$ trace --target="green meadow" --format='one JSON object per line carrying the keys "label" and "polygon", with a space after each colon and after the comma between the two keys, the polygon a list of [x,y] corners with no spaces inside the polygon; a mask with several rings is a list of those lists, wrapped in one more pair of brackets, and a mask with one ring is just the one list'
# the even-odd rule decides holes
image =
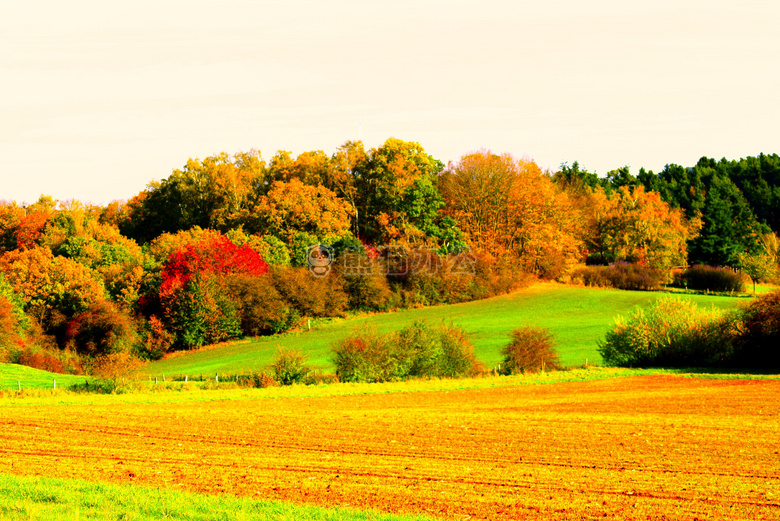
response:
{"label": "green meadow", "polygon": [[35,390],[54,389],[55,386],[60,389],[69,387],[74,384],[83,383],[87,377],[52,373],[20,365],[14,364],[0,363],[0,390],[17,390],[20,388],[24,390],[37,389]]}
{"label": "green meadow", "polygon": [[276,501],[266,501],[228,496],[218,496],[148,488],[130,485],[119,485],[72,480],[15,476],[0,474],[0,519],[11,521],[32,520],[42,521],[69,520],[115,521],[120,520],[133,521],[170,520],[207,521],[223,520],[240,521],[244,520],[263,521],[427,521],[433,518],[420,515],[395,515],[344,508],[329,508],[299,505]]}
{"label": "green meadow", "polygon": [[[494,367],[501,362],[501,349],[509,342],[512,330],[525,324],[546,327],[555,338],[561,363],[565,366],[597,365],[602,362],[596,347],[618,315],[625,314],[637,306],[643,307],[666,294],[658,292],[645,292],[587,288],[549,283],[540,283],[513,293],[483,300],[459,304],[410,309],[395,312],[313,322],[310,329],[283,335],[241,341],[211,349],[204,349],[154,362],[143,370],[153,376],[170,375],[189,375],[193,378],[213,378],[215,374],[231,374],[266,369],[272,361],[278,347],[299,349],[307,354],[310,366],[321,371],[332,372],[331,345],[354,332],[373,330],[381,332],[395,331],[419,320],[451,323],[464,329],[474,344],[477,357],[489,367]],[[700,306],[732,309],[748,298],[677,293],[675,297],[695,300]]]}

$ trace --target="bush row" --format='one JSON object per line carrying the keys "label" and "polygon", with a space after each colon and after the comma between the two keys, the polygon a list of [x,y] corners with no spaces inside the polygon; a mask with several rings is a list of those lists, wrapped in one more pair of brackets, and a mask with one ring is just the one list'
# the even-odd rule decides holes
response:
{"label": "bush row", "polygon": [[740,274],[729,268],[706,266],[708,265],[697,265],[689,268],[684,271],[673,274],[673,278],[672,285],[677,287],[690,289],[699,291],[720,292],[734,293],[743,292],[745,289],[744,277]]}
{"label": "bush row", "polygon": [[381,382],[401,380],[410,378],[443,377],[455,378],[477,374],[483,371],[483,366],[474,358],[473,347],[463,331],[453,326],[443,324],[433,327],[424,322],[417,322],[397,332],[389,334],[380,334],[375,331],[358,332],[336,343],[333,347],[336,375],[340,381],[351,382]]}
{"label": "bush row", "polygon": [[606,266],[584,266],[576,268],[572,273],[571,278],[573,282],[583,284],[590,287],[600,287],[630,290],[658,290],[666,280],[666,271],[644,265],[622,262],[617,262]]}
{"label": "bush row", "polygon": [[[383,335],[373,331],[356,333],[335,344],[333,348],[337,376],[340,381],[355,382],[382,382],[416,378],[448,377],[455,378],[485,374],[487,369],[474,357],[472,345],[463,331],[457,327],[443,324],[433,327],[424,322],[417,322],[397,332]],[[559,365],[552,337],[546,329],[529,326],[516,329],[512,334],[512,340],[502,351],[504,358],[499,372],[507,375],[558,369]]]}
{"label": "bush row", "polygon": [[644,310],[638,309],[625,318],[619,317],[598,348],[606,364],[619,366],[724,367],[780,367],[780,291],[759,297],[745,308],[725,313],[714,309],[699,309],[693,301],[667,297],[660,299]]}

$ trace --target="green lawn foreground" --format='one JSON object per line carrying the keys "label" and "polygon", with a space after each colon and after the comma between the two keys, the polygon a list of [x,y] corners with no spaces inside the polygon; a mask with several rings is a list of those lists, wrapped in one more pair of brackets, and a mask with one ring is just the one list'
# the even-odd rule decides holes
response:
{"label": "green lawn foreground", "polygon": [[[158,376],[163,374],[210,378],[217,374],[232,374],[268,368],[279,346],[298,349],[307,354],[311,366],[321,371],[332,372],[331,345],[355,331],[364,331],[373,327],[381,332],[398,330],[418,319],[432,323],[449,322],[464,329],[474,344],[476,357],[491,368],[501,362],[501,349],[509,342],[512,330],[523,325],[536,325],[548,328],[555,338],[561,363],[565,366],[602,363],[596,347],[618,315],[624,315],[637,306],[643,307],[666,294],[661,292],[646,292],[588,288],[550,283],[541,283],[510,294],[473,302],[412,309],[348,319],[341,319],[314,326],[312,330],[236,343],[213,349],[199,351],[154,362],[144,369],[144,374]],[[675,297],[695,300],[700,306],[730,309],[750,300],[746,298],[676,293]]]}
{"label": "green lawn foreground", "polygon": [[433,521],[430,517],[419,515],[394,515],[343,508],[331,508],[297,505],[283,502],[258,500],[231,496],[217,496],[123,485],[92,483],[78,480],[29,477],[0,474],[0,519],[12,521],[23,520],[50,521],[63,520],[120,521],[174,520],[205,521],[227,520],[236,521],[250,520],[257,521]]}

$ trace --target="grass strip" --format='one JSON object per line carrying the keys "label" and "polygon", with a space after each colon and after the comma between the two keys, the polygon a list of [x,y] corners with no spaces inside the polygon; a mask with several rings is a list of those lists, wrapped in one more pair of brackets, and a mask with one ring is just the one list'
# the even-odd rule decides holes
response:
{"label": "grass strip", "polygon": [[285,398],[308,398],[376,394],[405,393],[464,390],[527,386],[588,381],[644,375],[672,374],[696,378],[729,379],[780,379],[779,374],[758,374],[742,371],[701,369],[625,368],[589,367],[570,370],[508,376],[492,376],[477,378],[416,380],[382,383],[337,383],[317,385],[298,385],[260,389],[238,388],[233,384],[204,387],[197,383],[171,383],[149,386],[144,382],[122,394],[98,394],[78,393],[62,389],[55,390],[0,391],[0,406],[71,405],[93,404],[98,405],[116,404],[183,403],[217,401],[232,401]]}
{"label": "grass strip", "polygon": [[24,520],[48,521],[79,520],[106,521],[145,521],[158,520],[217,521],[221,520],[290,521],[431,521],[430,517],[418,515],[395,515],[344,508],[329,508],[235,497],[227,495],[217,496],[134,486],[87,482],[78,480],[29,477],[0,474],[0,519],[11,521]]}

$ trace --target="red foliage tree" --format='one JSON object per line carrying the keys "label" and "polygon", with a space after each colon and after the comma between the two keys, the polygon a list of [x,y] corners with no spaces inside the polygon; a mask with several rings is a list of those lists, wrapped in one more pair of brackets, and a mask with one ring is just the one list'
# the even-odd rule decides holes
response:
{"label": "red foliage tree", "polygon": [[207,238],[201,241],[186,245],[171,254],[163,267],[160,294],[182,287],[188,283],[194,275],[207,273],[222,276],[238,274],[261,275],[268,271],[268,266],[258,253],[245,244],[239,247],[227,238],[222,236]]}
{"label": "red foliage tree", "polygon": [[37,241],[41,238],[45,226],[52,214],[47,211],[37,211],[24,216],[15,232],[15,236],[17,243],[17,247],[21,249],[30,249],[37,246]]}
{"label": "red foliage tree", "polygon": [[258,253],[247,244],[239,247],[223,235],[209,235],[201,240],[186,244],[171,253],[163,266],[159,294],[159,304],[166,327],[174,336],[174,345],[181,347],[195,347],[203,344],[221,341],[241,334],[237,305],[231,298],[225,284],[226,277],[233,275],[260,276],[268,271],[268,266]]}

